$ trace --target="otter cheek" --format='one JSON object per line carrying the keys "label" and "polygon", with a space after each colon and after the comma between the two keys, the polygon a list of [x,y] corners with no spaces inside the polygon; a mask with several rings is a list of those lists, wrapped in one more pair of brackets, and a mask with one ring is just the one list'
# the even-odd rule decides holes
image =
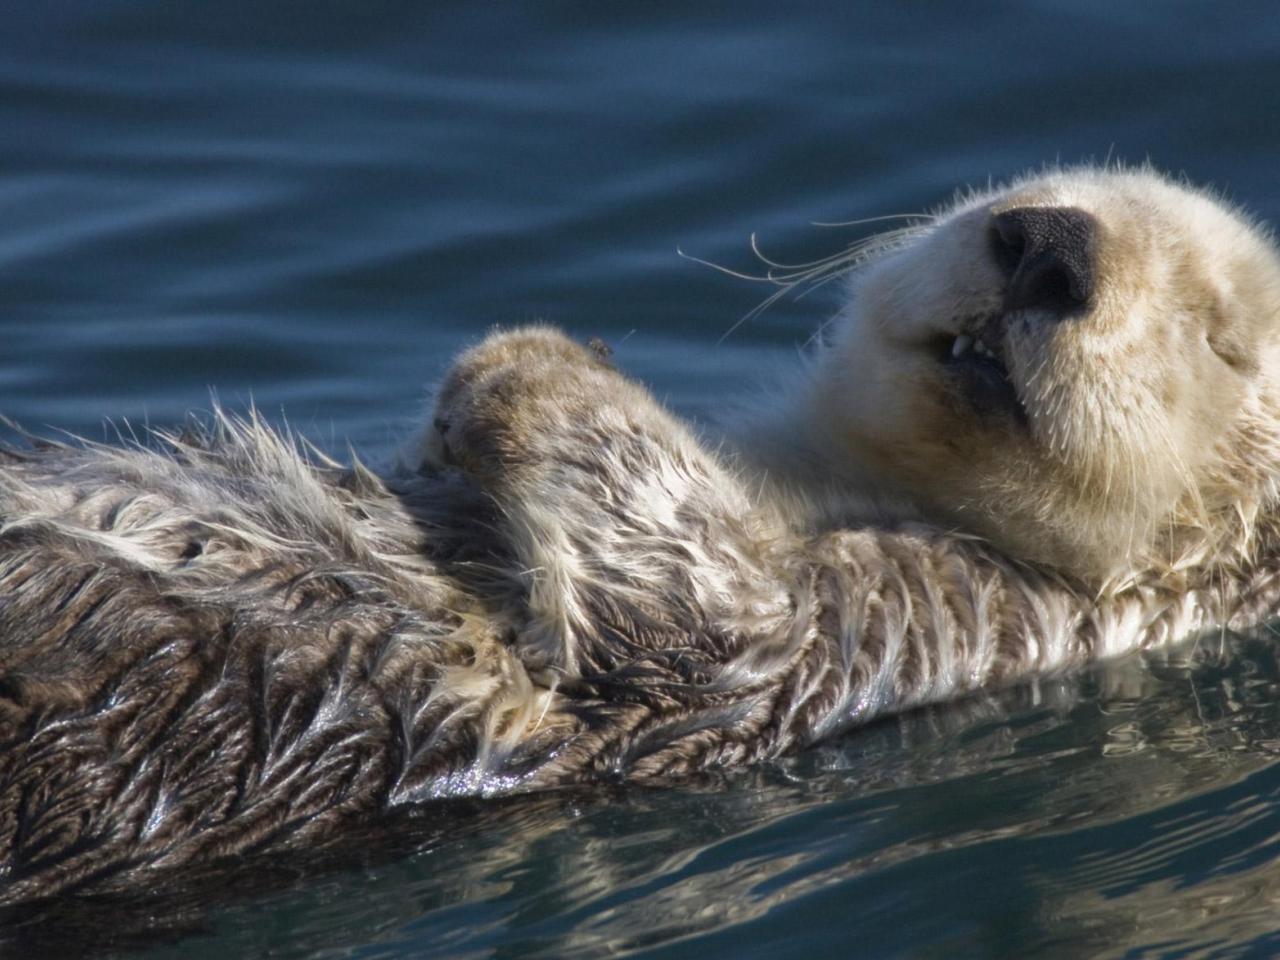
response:
{"label": "otter cheek", "polygon": [[1246,397],[1247,381],[1237,376],[1231,376],[1216,357],[1201,357],[1192,377],[1184,371],[1170,376],[1174,386],[1169,392],[1172,400],[1166,407],[1166,418],[1184,468],[1194,470],[1211,458],[1220,437],[1236,419]]}
{"label": "otter cheek", "polygon": [[876,471],[882,470],[891,451],[901,440],[901,417],[899,405],[903,391],[900,384],[887,383],[879,372],[883,367],[862,354],[841,381],[834,402],[824,404],[826,410],[838,411],[837,431],[854,460]]}
{"label": "otter cheek", "polygon": [[892,487],[904,481],[900,465],[905,452],[918,446],[915,436],[919,420],[912,415],[911,399],[919,387],[920,374],[903,354],[877,339],[875,331],[868,331],[858,351],[843,353],[844,370],[826,375],[822,409],[834,412],[834,431],[853,463],[875,475],[887,479]]}
{"label": "otter cheek", "polygon": [[989,442],[957,401],[951,385],[931,372],[914,377],[909,389],[898,397],[891,433],[886,429],[881,454],[885,466],[902,479],[915,491],[933,497],[941,491],[953,491],[957,485],[965,486],[964,480],[975,456],[980,457],[983,444]]}

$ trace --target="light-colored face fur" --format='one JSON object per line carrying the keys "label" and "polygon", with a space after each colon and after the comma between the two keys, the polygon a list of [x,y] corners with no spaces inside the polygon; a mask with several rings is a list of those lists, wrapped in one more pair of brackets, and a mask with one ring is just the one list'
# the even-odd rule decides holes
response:
{"label": "light-colored face fur", "polygon": [[[861,268],[853,278],[851,300],[817,366],[816,395],[840,470],[916,502],[927,515],[982,534],[1010,553],[1095,580],[1201,562],[1228,534],[1240,540],[1270,480],[1276,433],[1276,382],[1280,375],[1280,267],[1264,234],[1208,195],[1177,186],[1149,171],[1082,170],[1051,172],[961,202],[906,244]],[[1091,223],[1086,284],[1075,290],[1072,270],[1045,279],[1050,305],[1008,305],[1012,273],[1023,248],[996,229],[1000,214],[1032,208],[1060,209]]]}

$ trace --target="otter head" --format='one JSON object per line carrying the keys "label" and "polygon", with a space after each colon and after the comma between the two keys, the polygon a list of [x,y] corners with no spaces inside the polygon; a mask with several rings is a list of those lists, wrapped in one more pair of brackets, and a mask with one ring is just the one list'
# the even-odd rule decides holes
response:
{"label": "otter head", "polygon": [[888,493],[908,496],[929,518],[982,535],[1009,553],[1097,582],[1138,569],[1166,569],[1194,562],[1221,545],[1209,542],[1257,499],[1264,467],[1253,455],[1276,435],[1275,385],[1280,376],[1280,264],[1264,234],[1212,198],[1168,182],[1152,172],[1084,169],[1036,176],[962,202],[903,244],[856,271],[847,308],[818,364],[819,405],[829,419],[831,441],[847,472],[869,478]]}

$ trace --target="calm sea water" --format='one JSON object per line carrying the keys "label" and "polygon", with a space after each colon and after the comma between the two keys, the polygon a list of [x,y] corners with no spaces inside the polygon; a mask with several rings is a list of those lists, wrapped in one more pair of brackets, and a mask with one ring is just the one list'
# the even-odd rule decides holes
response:
{"label": "calm sea water", "polygon": [[[1280,21],[1271,4],[1117,3],[724,4],[85,2],[3,3],[0,70],[0,410],[30,426],[108,437],[122,424],[171,424],[217,389],[226,406],[256,405],[332,449],[382,459],[418,418],[425,387],[455,352],[491,326],[543,319],[613,343],[618,360],[682,413],[697,419],[790,358],[834,306],[827,292],[779,305],[720,340],[769,291],[682,260],[676,251],[750,271],[750,234],[779,259],[801,261],[844,247],[870,228],[811,224],[925,209],[959,188],[1058,160],[1144,159],[1215,185],[1268,220],[1280,219]],[[88,905],[4,934],[12,950],[157,956],[564,957],[635,954],[657,957],[1268,956],[1280,950],[1280,665],[1274,640],[1218,635],[1172,653],[1106,665],[1084,676],[884,722],[785,763],[660,790],[591,792],[422,811],[406,828],[326,863],[272,863],[121,904]]]}

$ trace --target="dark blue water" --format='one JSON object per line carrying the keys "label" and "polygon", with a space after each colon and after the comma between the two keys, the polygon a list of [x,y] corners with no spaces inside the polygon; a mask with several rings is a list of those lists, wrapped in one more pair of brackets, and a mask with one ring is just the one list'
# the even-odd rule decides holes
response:
{"label": "dark blue water", "polygon": [[[100,437],[128,424],[171,424],[217,391],[230,408],[254,403],[330,448],[382,459],[416,422],[426,388],[452,354],[491,326],[542,319],[613,343],[618,360],[684,414],[700,418],[789,358],[834,307],[830,291],[783,303],[720,340],[769,290],[681,260],[676,251],[751,271],[750,234],[777,258],[801,261],[839,249],[871,228],[817,228],[810,223],[924,210],[959,188],[1059,160],[1143,159],[1217,187],[1269,220],[1280,218],[1280,19],[1270,4],[1116,3],[725,4],[73,2],[3,3],[0,60],[0,409],[27,424]],[[541,797],[475,810],[426,811],[402,839],[336,863],[246,871],[233,888],[195,886],[146,917],[68,926],[69,948],[163,956],[555,957],[639,954],[657,957],[1270,956],[1280,924],[1280,674],[1274,641],[1265,636],[1206,639],[1171,656],[1109,665],[1086,676],[880,724],[785,764],[698,781],[684,788]]]}

